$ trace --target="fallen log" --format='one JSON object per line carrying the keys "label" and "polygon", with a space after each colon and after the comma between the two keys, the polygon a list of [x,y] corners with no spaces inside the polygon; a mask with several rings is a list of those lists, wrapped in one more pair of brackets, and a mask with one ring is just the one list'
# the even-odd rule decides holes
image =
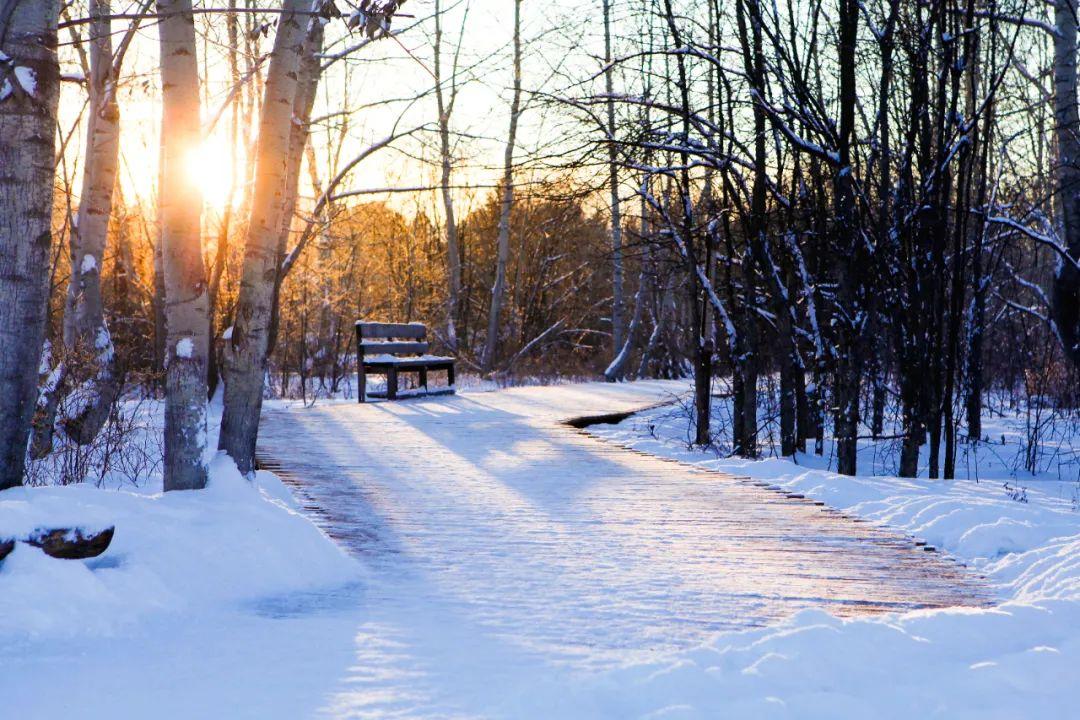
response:
{"label": "fallen log", "polygon": [[113,538],[115,527],[111,526],[103,530],[95,532],[89,532],[80,528],[37,529],[24,541],[33,546],[41,548],[48,556],[63,559],[85,559],[95,557],[101,554],[107,549]]}
{"label": "fallen log", "polygon": [[0,561],[2,561],[7,555],[11,553],[15,545],[15,541],[10,539],[0,540]]}

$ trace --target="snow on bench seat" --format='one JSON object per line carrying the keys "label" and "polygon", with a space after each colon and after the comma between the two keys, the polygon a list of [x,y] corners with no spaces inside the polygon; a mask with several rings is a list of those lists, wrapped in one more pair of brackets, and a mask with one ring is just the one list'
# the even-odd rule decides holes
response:
{"label": "snow on bench seat", "polygon": [[446,356],[426,355],[414,357],[403,357],[387,354],[381,354],[369,355],[365,354],[364,361],[367,364],[392,364],[409,366],[410,365],[414,366],[444,363],[453,363],[455,358]]}

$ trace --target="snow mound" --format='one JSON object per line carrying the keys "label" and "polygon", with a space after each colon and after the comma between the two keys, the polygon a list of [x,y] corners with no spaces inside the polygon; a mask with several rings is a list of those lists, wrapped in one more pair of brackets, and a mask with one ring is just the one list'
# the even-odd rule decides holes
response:
{"label": "snow mound", "polygon": [[781,626],[721,637],[712,644],[666,661],[630,667],[612,673],[568,702],[573,706],[604,708],[598,716],[614,718],[787,718],[832,720],[836,718],[1073,718],[1071,668],[1080,649],[1075,628],[1080,616],[1077,603],[1046,608],[1011,604],[989,610],[950,610],[911,613],[874,620],[841,620],[820,611],[803,611]]}
{"label": "snow mound", "polygon": [[245,480],[230,458],[220,453],[211,461],[209,486],[203,491],[150,494],[124,490],[104,490],[85,485],[9,489],[0,493],[0,537],[21,537],[40,527],[117,528],[111,546],[102,556],[86,561],[57,560],[22,542],[0,566],[0,637],[102,635],[119,632],[151,614],[220,610],[266,596],[287,594],[355,582],[361,577],[361,568],[299,512],[287,488],[271,473],[259,472],[254,483]]}

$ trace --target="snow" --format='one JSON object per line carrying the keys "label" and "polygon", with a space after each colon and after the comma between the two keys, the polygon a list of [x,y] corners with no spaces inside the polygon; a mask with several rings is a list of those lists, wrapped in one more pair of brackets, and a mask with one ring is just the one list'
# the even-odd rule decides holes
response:
{"label": "snow", "polygon": [[[301,717],[321,695],[321,675],[328,660],[340,667],[343,658],[330,649],[341,644],[342,623],[316,611],[309,620],[292,618],[292,605],[314,605],[356,586],[364,579],[364,567],[344,553],[304,516],[280,478],[260,470],[252,483],[244,479],[226,454],[208,453],[210,481],[204,491],[162,493],[160,472],[145,478],[138,488],[106,476],[100,489],[91,484],[15,488],[0,492],[0,536],[18,538],[44,527],[116,528],[114,539],[105,554],[87,561],[57,560],[22,542],[0,565],[0,662],[16,670],[0,679],[0,692],[5,696],[3,715],[29,720],[76,715],[83,718],[218,716],[243,686],[251,693],[250,717]],[[260,701],[255,687],[280,676],[283,689]],[[167,708],[158,707],[164,682],[178,681]],[[163,406],[157,402],[153,414],[160,432]],[[288,665],[288,661],[305,663],[308,674]],[[220,411],[217,407],[211,429],[216,433]],[[201,684],[202,692],[180,691]]]}
{"label": "snow", "polygon": [[258,488],[247,483],[225,455],[214,459],[206,493],[154,493],[102,490],[86,485],[14,489],[0,493],[0,526],[7,537],[25,537],[38,528],[75,527],[98,529],[113,525],[117,529],[110,549],[100,558],[83,563],[49,558],[41,550],[19,543],[0,571],[0,638],[60,638],[91,635],[108,636],[156,615],[218,610],[244,600],[349,581],[357,576],[357,567],[287,503],[288,495],[272,475],[261,474]]}
{"label": "snow", "polygon": [[95,348],[104,353],[98,357],[101,362],[107,362],[111,360],[113,351],[111,336],[106,326],[102,323],[98,328],[95,334]]}
{"label": "snow", "polygon": [[95,257],[89,253],[83,256],[80,267],[81,274],[87,274],[97,269],[97,263]]}
{"label": "snow", "polygon": [[36,94],[37,82],[36,72],[32,68],[25,66],[15,66],[13,74],[18,83],[29,96],[33,96]]}
{"label": "snow", "polygon": [[51,343],[47,338],[43,343],[42,352],[39,361],[38,372],[39,376],[49,374],[52,363],[52,352]]}
{"label": "snow", "polygon": [[[800,453],[795,461],[773,458],[753,462],[687,447],[688,419],[668,407],[652,409],[615,426],[592,426],[592,434],[637,450],[743,476],[765,479],[784,491],[799,493],[874,523],[899,528],[960,559],[987,578],[1000,599],[993,608],[910,612],[880,617],[841,620],[816,610],[805,611],[777,627],[720,637],[700,649],[656,663],[621,670],[605,680],[624,691],[619,701],[628,716],[640,716],[646,707],[664,717],[711,717],[724,713],[737,717],[1064,718],[1076,716],[1070,671],[1080,657],[1080,521],[1073,482],[1062,482],[1049,469],[1025,480],[1000,453],[984,452],[979,473],[954,481],[873,476],[846,477],[830,472],[824,459]],[[1008,433],[1023,421],[988,417],[983,426]],[[862,463],[882,449],[866,442],[859,450]]]}
{"label": "snow", "polygon": [[191,358],[194,351],[193,339],[186,337],[178,340],[176,347],[176,356],[182,358],[187,359]]}
{"label": "snow", "polygon": [[365,354],[364,358],[365,362],[372,363],[392,363],[402,361],[408,361],[412,362],[419,361],[429,362],[446,361],[454,360],[454,358],[445,356],[438,356],[426,354],[419,356],[400,356],[389,354],[377,354]]}
{"label": "snow", "polygon": [[14,92],[14,86],[9,78],[13,78],[15,83],[29,96],[35,96],[37,87],[37,79],[35,71],[29,67],[14,64],[9,56],[0,53],[0,64],[8,65],[11,69],[0,85],[0,101],[4,100]]}
{"label": "snow", "polygon": [[[158,476],[140,487],[104,491],[86,485],[16,489],[0,493],[0,535],[27,533],[44,524],[118,528],[108,553],[87,562],[55,560],[22,545],[0,566],[0,688],[5,712],[19,718],[212,717],[248,718],[357,717],[557,719],[700,718],[1075,718],[1075,668],[1080,657],[1080,515],[1075,508],[1075,467],[1059,453],[1026,479],[1011,458],[1019,421],[987,417],[987,434],[1007,439],[968,458],[980,471],[958,481],[838,476],[814,455],[746,461],[686,447],[687,420],[663,406],[616,425],[594,425],[588,433],[645,452],[768,482],[930,542],[984,574],[997,599],[992,607],[928,610],[843,618],[808,608],[772,626],[698,636],[682,613],[708,610],[693,596],[678,602],[671,585],[651,584],[641,553],[682,583],[707,584],[709,564],[694,565],[710,549],[694,545],[696,534],[672,532],[662,544],[644,534],[642,521],[668,523],[682,507],[698,508],[703,524],[711,512],[704,485],[659,504],[660,476],[623,481],[615,465],[636,457],[607,445],[585,454],[587,440],[568,430],[530,430],[542,419],[646,405],[686,391],[683,383],[627,383],[530,388],[397,403],[324,402],[309,411],[283,402],[267,402],[269,415],[287,415],[305,431],[268,423],[266,441],[288,447],[304,471],[333,470],[321,487],[330,499],[359,494],[366,502],[319,517],[364,563],[346,557],[298,509],[314,502],[263,470],[248,484],[228,458],[213,454],[207,491],[162,495]],[[892,463],[884,447],[863,445],[860,466],[882,470]],[[589,550],[561,565],[550,560],[575,537]],[[537,476],[537,458],[550,458],[578,471]],[[637,515],[598,512],[638,498]],[[577,582],[580,573],[609,580],[594,586]],[[1072,442],[1070,425],[1051,441]],[[399,445],[416,432],[419,448]],[[667,607],[666,619],[641,612]],[[598,541],[614,537],[615,555]],[[702,483],[733,482],[717,474]]]}

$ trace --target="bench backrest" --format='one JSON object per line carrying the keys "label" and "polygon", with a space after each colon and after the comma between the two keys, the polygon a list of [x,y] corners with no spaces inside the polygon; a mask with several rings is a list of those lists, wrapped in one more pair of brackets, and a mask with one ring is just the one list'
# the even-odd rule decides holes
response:
{"label": "bench backrest", "polygon": [[374,354],[400,355],[425,354],[430,346],[426,341],[426,326],[420,323],[382,323],[358,321],[356,327],[358,349],[359,355]]}

